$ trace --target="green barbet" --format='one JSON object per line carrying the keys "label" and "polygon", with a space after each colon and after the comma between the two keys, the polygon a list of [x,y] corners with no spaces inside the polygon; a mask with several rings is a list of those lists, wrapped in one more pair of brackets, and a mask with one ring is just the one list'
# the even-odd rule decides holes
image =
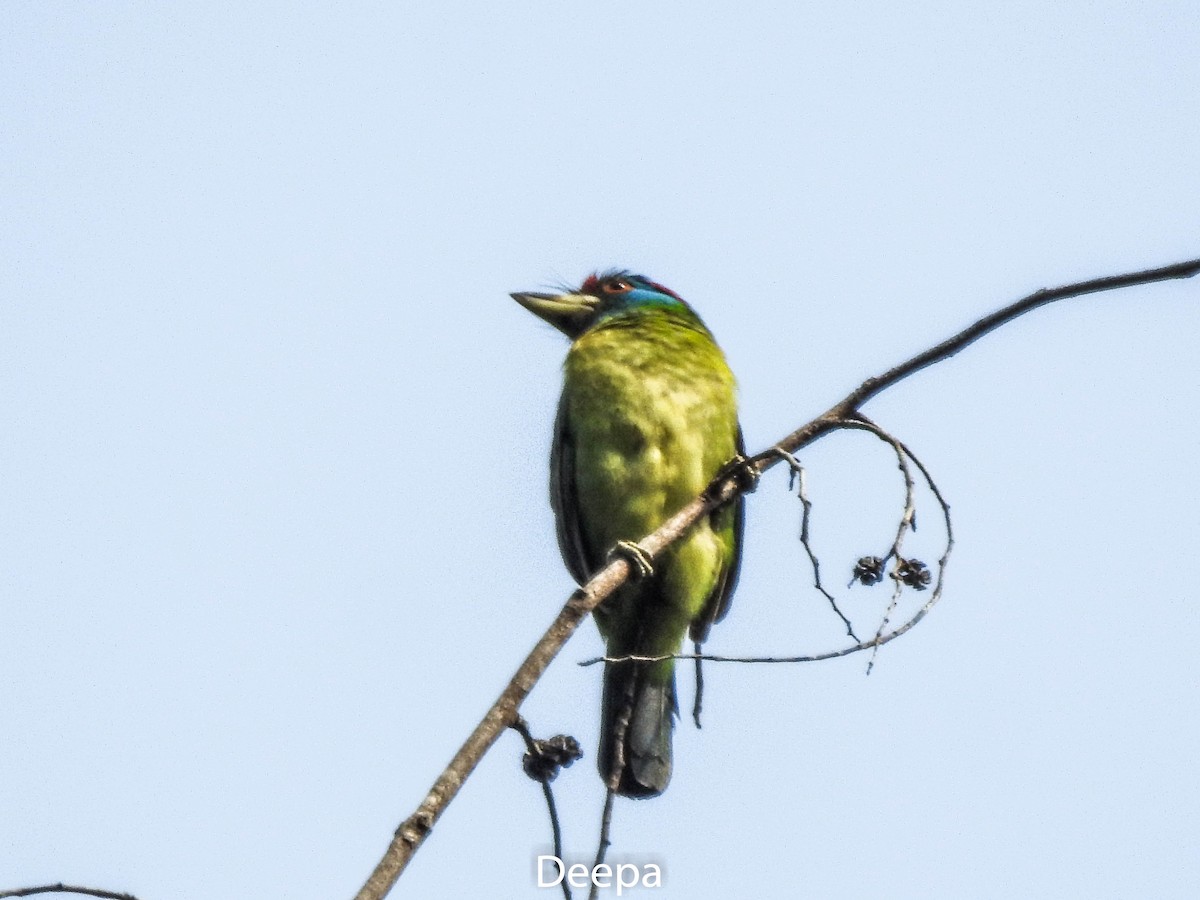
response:
{"label": "green barbet", "polygon": [[[718,345],[695,311],[673,291],[629,271],[611,271],[589,277],[577,291],[561,294],[513,293],[513,299],[572,339],[555,426],[551,463],[551,495],[561,553],[572,576],[581,584],[606,564],[613,547],[629,555],[632,567],[646,571],[627,582],[594,611],[597,624],[607,643],[607,657],[658,656],[679,653],[685,634],[699,644],[728,609],[739,571],[743,510],[741,498],[699,521],[683,538],[650,563],[633,542],[650,533],[700,493],[743,448],[736,410],[734,378]],[[665,789],[671,776],[673,719],[677,708],[673,659],[651,663],[615,662],[606,663],[598,766],[603,779],[620,794],[633,797],[656,796]]]}

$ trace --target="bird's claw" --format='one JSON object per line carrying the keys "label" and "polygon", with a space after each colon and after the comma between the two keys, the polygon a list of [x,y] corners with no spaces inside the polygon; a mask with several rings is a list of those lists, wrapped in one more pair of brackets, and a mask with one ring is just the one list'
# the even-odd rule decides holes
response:
{"label": "bird's claw", "polygon": [[709,494],[719,490],[720,486],[730,477],[735,478],[741,493],[749,493],[755,491],[762,473],[759,469],[756,462],[739,453],[735,456],[720,469],[715,477],[709,490]]}
{"label": "bird's claw", "polygon": [[630,575],[632,579],[639,579],[652,576],[654,572],[651,554],[634,541],[621,540],[608,552],[608,558],[610,562],[616,557],[624,558],[630,564]]}

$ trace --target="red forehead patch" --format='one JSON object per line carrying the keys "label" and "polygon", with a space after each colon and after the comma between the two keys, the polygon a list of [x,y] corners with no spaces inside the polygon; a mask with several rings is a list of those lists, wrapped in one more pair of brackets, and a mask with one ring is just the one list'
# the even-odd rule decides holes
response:
{"label": "red forehead patch", "polygon": [[579,289],[581,293],[594,295],[600,293],[601,283],[610,280],[622,280],[631,282],[636,286],[644,287],[677,299],[682,300],[674,291],[658,283],[651,281],[643,276],[634,274],[621,270],[611,270],[600,273],[593,273],[586,278]]}

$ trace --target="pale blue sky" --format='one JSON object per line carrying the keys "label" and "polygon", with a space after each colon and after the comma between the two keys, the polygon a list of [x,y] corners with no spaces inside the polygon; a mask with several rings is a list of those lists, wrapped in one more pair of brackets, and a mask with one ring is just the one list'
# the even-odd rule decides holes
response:
{"label": "pale blue sky", "polygon": [[[566,4],[8,3],[0,34],[0,692],[0,889],[63,880],[134,892],[143,900],[349,897],[569,592],[546,498],[546,461],[564,341],[506,296],[617,264],[646,272],[692,301],[718,337],[739,377],[748,446],[760,449],[883,369],[1030,289],[1200,256],[1200,8],[1180,3]],[[909,443],[933,469],[953,507],[958,540],[942,605],[864,675],[865,658],[793,667],[709,666],[704,731],[679,723],[675,779],[662,799],[618,805],[612,857],[664,864],[662,897],[1179,898],[1200,896],[1196,567],[1200,282],[1181,282],[1076,300],[1036,313],[872,403],[866,411]],[[520,740],[507,735],[486,759],[406,873],[397,897],[551,897],[533,886],[533,860],[550,838],[539,790],[519,772]],[[723,653],[813,653],[842,643],[795,539],[799,507],[777,472],[750,501],[742,587],[707,649]],[[832,586],[858,557],[887,547],[902,494],[892,458],[865,435],[830,438],[808,452],[816,542]],[[591,854],[603,794],[593,766],[600,673],[574,665],[601,648],[587,623],[525,706],[536,733],[573,732],[589,755],[557,782],[570,853]],[[856,588],[844,606],[869,633],[887,597]],[[927,497],[912,552],[934,560],[941,541]]]}

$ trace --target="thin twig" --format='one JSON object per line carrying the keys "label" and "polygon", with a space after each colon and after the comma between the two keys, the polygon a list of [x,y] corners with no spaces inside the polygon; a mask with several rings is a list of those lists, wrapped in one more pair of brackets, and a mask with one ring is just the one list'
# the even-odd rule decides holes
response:
{"label": "thin twig", "polygon": [[[847,422],[847,427],[868,431],[892,447],[897,457],[898,467],[902,473],[905,487],[905,498],[904,507],[893,543],[882,561],[885,566],[889,560],[896,560],[896,566],[900,564],[903,540],[915,517],[915,486],[905,453],[898,440],[889,433],[861,414],[857,414]],[[893,577],[894,587],[891,597],[875,633],[875,645],[866,670],[869,676],[876,662],[879,647],[878,640],[885,632],[892,616],[899,603],[903,589],[903,583],[899,578]]]}
{"label": "thin twig", "polygon": [[101,898],[108,900],[138,900],[132,894],[87,887],[66,885],[60,882],[55,884],[9,890],[0,892],[0,898],[22,897],[48,893],[71,893]]}
{"label": "thin twig", "polygon": [[[561,831],[560,824],[549,779],[540,781],[546,803],[551,824],[555,858],[564,859]],[[518,715],[511,727],[519,733],[523,739],[529,754],[538,755],[540,751],[525,719]],[[567,878],[564,877],[561,882],[565,900],[573,900]]]}
{"label": "thin twig", "polygon": [[[949,506],[936,482],[927,468],[904,442],[889,435],[887,440],[896,448],[902,459],[906,458],[917,467],[939,505],[942,514],[946,537],[943,553],[938,562],[937,576],[934,589],[929,599],[919,612],[918,618],[911,622],[912,626],[934,606],[942,595],[946,567],[954,545],[952,519]],[[870,422],[865,416],[859,416],[859,421]],[[868,668],[868,675],[874,660],[874,654]]]}
{"label": "thin twig", "polygon": [[899,603],[903,589],[903,584],[900,579],[893,577],[894,586],[891,597],[882,617],[876,633],[874,647],[866,668],[866,674],[870,675],[877,659],[880,644],[879,639],[885,631]]}
{"label": "thin twig", "polygon": [[794,482],[798,487],[798,496],[802,506],[801,524],[799,539],[810,560],[814,581],[814,586],[827,600],[830,606],[846,627],[847,635],[856,641],[860,640],[854,630],[850,619],[842,612],[835,598],[823,585],[820,574],[820,563],[810,542],[810,523],[812,504],[807,494],[806,479],[806,471],[795,456],[782,450],[777,450],[777,456],[789,464],[789,490]]}
{"label": "thin twig", "polygon": [[1111,290],[1169,280],[1191,278],[1200,272],[1200,258],[1161,267],[1078,282],[1054,288],[1043,288],[979,320],[957,334],[887,371],[883,375],[868,379],[840,404],[856,410],[882,391],[923,369],[953,356],[990,332],[1026,313],[1055,301]]}
{"label": "thin twig", "polygon": [[[591,871],[595,872],[596,868],[604,861],[607,850],[611,843],[609,836],[615,795],[615,789],[610,783],[606,788],[606,796],[603,810],[596,857]],[[593,879],[589,893],[588,900],[597,900],[598,883]]]}
{"label": "thin twig", "polygon": [[[605,781],[606,787],[606,798],[603,811],[596,852],[591,871],[595,871],[604,861],[611,842],[609,836],[615,795],[624,776],[627,762],[625,755],[625,742],[633,712],[634,697],[637,687],[638,680],[636,676],[626,681],[626,690],[620,713],[613,724],[613,734],[611,739],[613,748],[613,759]],[[599,885],[593,879],[587,900],[596,900]],[[637,665],[632,662],[625,665]]]}
{"label": "thin twig", "polygon": [[[521,703],[585,615],[615,591],[631,575],[628,561],[619,554],[571,597],[531,652],[510,682],[434,784],[415,812],[402,822],[378,864],[356,896],[356,900],[382,900],[479,761],[513,719]],[[983,318],[947,340],[876,377],[870,378],[830,409],[749,460],[760,473],[778,462],[779,450],[794,453],[832,431],[869,399],[918,371],[950,357],[989,332],[1031,310],[1057,300],[1102,291],[1174,279],[1189,278],[1200,272],[1200,258],[1159,268],[1087,281],[1037,292]],[[638,543],[652,558],[679,539],[698,519],[746,491],[752,481],[729,472]],[[877,643],[896,638],[918,623],[941,592],[940,574],[934,595],[916,616]],[[830,658],[875,646],[876,641],[835,652]]]}
{"label": "thin twig", "polygon": [[898,466],[903,476],[905,489],[905,501],[896,536],[888,552],[883,559],[884,564],[891,559],[900,557],[904,536],[911,527],[915,517],[915,484],[907,463],[906,454],[899,441],[885,430],[864,416],[857,415],[845,422],[847,428],[867,431],[892,447],[896,455]]}

